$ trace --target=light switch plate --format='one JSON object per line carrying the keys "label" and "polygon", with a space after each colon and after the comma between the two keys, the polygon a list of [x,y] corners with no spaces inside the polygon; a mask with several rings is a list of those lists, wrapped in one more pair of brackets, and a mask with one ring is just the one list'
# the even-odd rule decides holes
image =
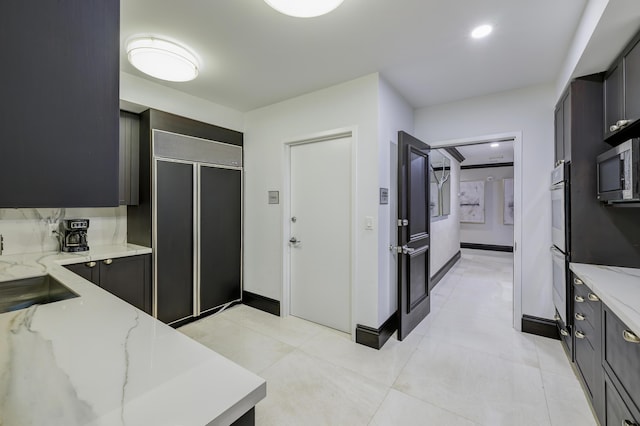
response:
{"label": "light switch plate", "polygon": [[268,204],[279,204],[279,191],[268,191]]}

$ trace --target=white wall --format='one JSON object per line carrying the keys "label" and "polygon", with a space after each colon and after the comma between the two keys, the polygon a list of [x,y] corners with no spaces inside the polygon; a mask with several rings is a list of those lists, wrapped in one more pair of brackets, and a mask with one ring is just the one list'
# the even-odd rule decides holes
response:
{"label": "white wall", "polygon": [[379,168],[378,180],[380,188],[389,188],[389,204],[378,206],[379,219],[378,224],[378,291],[379,295],[378,322],[377,327],[386,321],[397,309],[397,280],[396,255],[389,250],[390,245],[397,246],[397,145],[398,131],[403,131],[412,134],[414,129],[413,116],[413,109],[382,77],[379,82]]}
{"label": "white wall", "polygon": [[244,139],[245,155],[245,181],[244,286],[245,290],[282,301],[283,277],[283,224],[285,212],[282,204],[270,206],[267,202],[267,191],[278,190],[283,194],[285,178],[285,143],[305,139],[314,134],[351,127],[356,129],[355,141],[357,152],[356,237],[356,271],[354,322],[373,327],[378,327],[378,232],[364,229],[364,216],[374,216],[374,223],[378,223],[378,168],[379,164],[378,127],[378,96],[379,78],[376,73],[355,80],[252,111],[246,114]]}
{"label": "white wall", "polygon": [[243,131],[243,113],[235,110],[179,91],[121,71],[120,76],[120,99],[135,104],[152,108],[238,131]]}
{"label": "white wall", "polygon": [[[485,182],[485,223],[460,223],[460,241],[467,243],[471,243],[508,246],[513,246],[514,236],[514,225],[504,225],[503,210],[504,194],[503,179],[508,178],[513,178],[514,174],[513,167],[500,167],[496,168],[466,169],[460,171],[460,181],[476,181],[480,180]],[[490,176],[494,180],[487,180]]]}
{"label": "white wall", "polygon": [[553,115],[556,98],[555,85],[540,85],[417,110],[415,114],[415,135],[429,143],[454,139],[478,137],[484,135],[522,131],[522,205],[522,241],[517,242],[523,258],[522,273],[522,313],[545,318],[553,318],[553,307],[551,295],[551,264],[549,256],[551,222],[548,183],[553,164]]}
{"label": "white wall", "polygon": [[458,196],[460,177],[460,163],[449,155],[445,150],[440,150],[441,154],[449,158],[451,165],[450,178],[449,176],[450,185],[451,203],[449,215],[441,218],[437,218],[431,222],[431,244],[430,273],[433,277],[460,249],[460,244],[461,238],[460,234],[459,211],[459,200]]}

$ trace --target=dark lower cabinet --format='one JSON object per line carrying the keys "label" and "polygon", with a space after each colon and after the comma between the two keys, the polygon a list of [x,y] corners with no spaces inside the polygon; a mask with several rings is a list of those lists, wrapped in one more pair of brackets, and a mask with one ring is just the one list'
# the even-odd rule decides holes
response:
{"label": "dark lower cabinet", "polygon": [[603,423],[603,426],[639,426],[640,415],[634,415],[616,389],[608,375],[605,375],[605,383],[606,419],[606,423]]}
{"label": "dark lower cabinet", "polygon": [[88,280],[139,309],[151,314],[152,309],[151,302],[151,254],[101,260],[65,266],[66,268]]}
{"label": "dark lower cabinet", "polygon": [[601,303],[598,297],[579,278],[574,276],[573,283],[574,302],[573,306],[574,326],[574,354],[576,366],[584,383],[593,407],[601,423],[603,422],[605,412],[603,394],[604,381],[602,366],[602,334]]}

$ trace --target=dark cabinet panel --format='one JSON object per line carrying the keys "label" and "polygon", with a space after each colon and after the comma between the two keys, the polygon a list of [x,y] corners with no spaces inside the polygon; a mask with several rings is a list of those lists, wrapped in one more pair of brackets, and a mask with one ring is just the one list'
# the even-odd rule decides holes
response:
{"label": "dark cabinet panel", "polygon": [[624,97],[623,74],[623,67],[621,63],[610,70],[604,82],[604,128],[605,138],[615,132],[611,130],[611,126],[615,125],[617,121],[624,118]]}
{"label": "dark cabinet panel", "polygon": [[200,167],[201,179],[200,247],[201,251],[200,266],[200,304],[202,312],[241,298],[241,253],[242,231],[242,180],[241,171],[237,170],[208,167],[204,165]]}
{"label": "dark cabinet panel", "polygon": [[640,116],[640,42],[636,42],[632,49],[627,54],[624,59],[624,66],[625,70],[624,75],[624,96],[625,118],[629,120],[637,120]]}
{"label": "dark cabinet panel", "polygon": [[112,259],[107,259],[99,262],[100,270],[100,286],[116,296],[126,301],[137,308],[151,314],[151,255],[143,255],[141,256],[136,256]]}
{"label": "dark cabinet panel", "polygon": [[637,426],[640,417],[635,417],[625,403],[613,384],[610,378],[605,373],[605,393],[606,421],[603,426]]}
{"label": "dark cabinet panel", "polygon": [[615,379],[619,385],[621,393],[627,393],[636,409],[640,409],[640,341],[636,335],[618,318],[607,308],[604,309],[604,365],[611,378]]}
{"label": "dark cabinet panel", "polygon": [[67,265],[65,267],[71,271],[92,282],[139,309],[151,314],[151,255],[139,255],[134,256]]}
{"label": "dark cabinet panel", "polygon": [[554,164],[558,165],[560,161],[564,159],[564,136],[563,105],[561,101],[556,107],[555,112],[555,134],[554,145],[555,151],[554,160]]}
{"label": "dark cabinet panel", "polygon": [[119,141],[119,205],[137,205],[139,202],[139,143],[140,119],[138,115],[120,110]]}
{"label": "dark cabinet panel", "polygon": [[162,231],[157,232],[155,243],[157,318],[164,322],[169,323],[193,316],[194,296],[194,222],[193,197],[194,165],[165,161],[156,161],[157,185],[160,189],[156,195],[157,229]]}
{"label": "dark cabinet panel", "polygon": [[572,117],[572,99],[567,95],[564,99],[562,104],[563,112],[563,145],[564,161],[566,162],[571,161],[572,155],[572,125],[571,121]]}
{"label": "dark cabinet panel", "polygon": [[6,41],[3,45],[3,55],[7,60],[0,69],[0,142],[0,182],[12,182],[0,188],[0,207],[89,207],[118,205],[118,136],[119,84],[119,1],[58,0],[41,2],[19,1],[0,1],[0,38]]}
{"label": "dark cabinet panel", "polygon": [[64,266],[71,271],[87,280],[92,282],[98,286],[100,277],[99,272],[99,268],[96,262],[88,262],[86,263],[81,263]]}

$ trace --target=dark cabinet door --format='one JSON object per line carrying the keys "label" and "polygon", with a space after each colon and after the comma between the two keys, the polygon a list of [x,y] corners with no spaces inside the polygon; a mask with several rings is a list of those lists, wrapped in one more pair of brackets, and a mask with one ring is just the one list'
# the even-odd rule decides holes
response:
{"label": "dark cabinet door", "polygon": [[[155,270],[154,277],[155,281],[156,313],[157,318],[166,323],[170,323],[193,316],[194,303],[194,270],[195,266],[194,253],[194,166],[190,164],[158,160],[156,164],[156,195]],[[217,240],[214,244],[224,244]]]}
{"label": "dark cabinet door", "polygon": [[100,279],[99,268],[97,262],[89,262],[85,263],[82,263],[67,265],[64,267],[85,279],[92,282],[98,286]]}
{"label": "dark cabinet door", "polygon": [[119,141],[119,205],[138,205],[139,201],[139,142],[140,120],[139,115],[120,110]]}
{"label": "dark cabinet door", "polygon": [[560,161],[564,159],[564,121],[563,117],[564,111],[562,101],[560,101],[556,107],[555,112],[555,117],[554,121],[555,125],[555,136],[554,145],[555,151],[554,160],[554,164],[558,165]]}
{"label": "dark cabinet door", "polygon": [[201,165],[200,170],[200,259],[200,309],[201,313],[224,304],[241,298],[241,269],[242,213],[242,176],[239,170],[218,168]]}
{"label": "dark cabinet door", "polygon": [[624,91],[625,119],[630,120],[637,120],[640,116],[640,42],[635,44],[635,45],[624,58],[624,66],[625,70],[624,75]]}
{"label": "dark cabinet door", "polygon": [[604,82],[604,133],[606,138],[613,133],[611,130],[611,126],[616,124],[618,120],[624,119],[624,98],[623,75],[623,69],[622,64],[619,64],[610,71]]}
{"label": "dark cabinet door", "polygon": [[114,295],[129,303],[139,309],[149,313],[151,312],[151,262],[150,255],[140,255],[99,261],[100,275],[100,286]]}
{"label": "dark cabinet door", "polygon": [[571,102],[572,98],[570,95],[571,92],[568,92],[565,96],[562,103],[563,113],[563,157],[562,159],[566,162],[571,161],[572,128],[572,119]]}
{"label": "dark cabinet door", "polygon": [[118,121],[119,99],[119,2],[107,0],[86,1],[80,0],[40,1],[0,1],[0,39],[4,40],[3,55],[7,59],[0,68],[0,182],[5,183],[0,190],[0,207],[97,207],[118,205]]}
{"label": "dark cabinet door", "polygon": [[640,417],[635,417],[625,403],[623,399],[617,391],[610,378],[605,373],[605,395],[606,421],[603,426],[637,426]]}

